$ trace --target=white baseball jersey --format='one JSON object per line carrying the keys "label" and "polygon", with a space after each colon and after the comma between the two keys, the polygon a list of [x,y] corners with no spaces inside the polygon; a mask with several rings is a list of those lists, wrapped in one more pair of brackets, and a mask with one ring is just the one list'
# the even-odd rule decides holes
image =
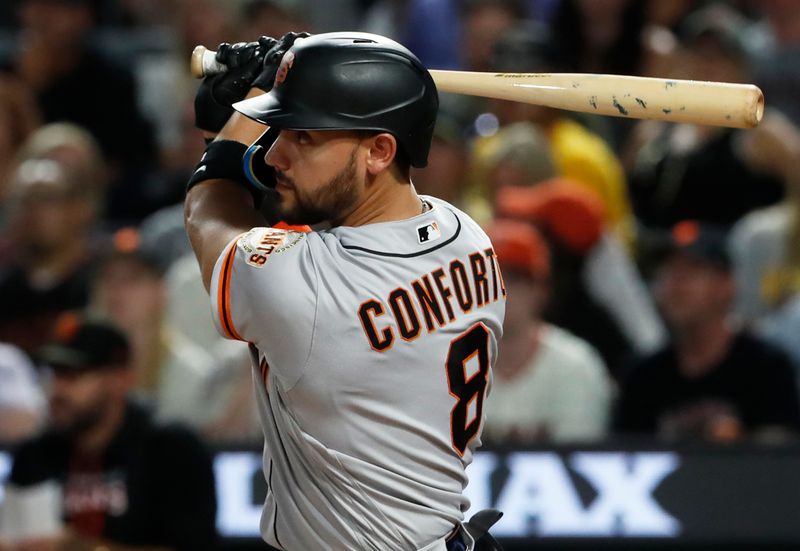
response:
{"label": "white baseball jersey", "polygon": [[421,548],[449,533],[462,519],[469,501],[461,494],[467,482],[465,471],[480,440],[483,408],[500,339],[505,308],[505,290],[490,241],[480,227],[466,215],[442,200],[424,197],[431,209],[411,219],[308,233],[257,227],[231,242],[216,263],[211,292],[215,323],[222,334],[252,344],[259,409],[265,434],[264,471],[269,490],[262,516],[261,533],[267,543],[281,549],[413,550]]}

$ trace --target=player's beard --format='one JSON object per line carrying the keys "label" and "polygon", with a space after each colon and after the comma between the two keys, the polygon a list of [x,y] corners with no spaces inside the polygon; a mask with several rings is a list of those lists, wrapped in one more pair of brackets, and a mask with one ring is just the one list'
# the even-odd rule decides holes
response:
{"label": "player's beard", "polygon": [[294,197],[294,204],[290,207],[286,205],[286,199],[279,194],[279,213],[282,220],[288,224],[297,225],[302,224],[313,225],[328,221],[334,222],[339,220],[352,210],[357,201],[358,197],[356,178],[357,171],[356,164],[356,157],[357,147],[355,147],[346,166],[324,185],[311,192],[306,192],[298,188],[293,180],[284,175],[278,176],[291,186]]}

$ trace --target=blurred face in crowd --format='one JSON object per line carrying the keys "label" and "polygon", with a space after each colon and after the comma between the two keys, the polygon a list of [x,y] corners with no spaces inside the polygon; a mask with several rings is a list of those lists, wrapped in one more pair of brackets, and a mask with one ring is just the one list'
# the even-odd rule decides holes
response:
{"label": "blurred face in crowd", "polygon": [[711,321],[726,317],[731,308],[734,292],[734,283],[730,272],[711,262],[683,254],[673,254],[664,261],[656,272],[656,297],[666,321],[675,330],[691,330]]}
{"label": "blurred face in crowd", "polygon": [[514,25],[516,21],[514,13],[501,5],[494,5],[490,3],[484,6],[476,7],[468,13],[464,21],[463,42],[462,50],[466,67],[470,70],[477,71],[489,71],[491,58],[494,45],[500,35]]}
{"label": "blurred face in crowd", "polygon": [[[278,138],[266,156],[266,162],[275,169],[277,184],[275,189],[279,196],[279,213],[286,222],[292,224],[315,224],[325,221],[340,221],[356,207],[366,187],[366,167],[368,151],[378,137],[363,138],[360,133],[346,130],[320,131],[282,130]],[[383,140],[395,139],[387,134],[379,134]]]}
{"label": "blurred face in crowd", "polygon": [[87,200],[67,179],[65,172],[56,162],[45,160],[31,160],[24,163],[19,167],[13,177],[9,197],[9,215],[12,233],[20,246],[34,253],[48,253],[58,247],[65,247],[82,235],[92,218],[92,209]]}
{"label": "blurred face in crowd", "polygon": [[745,83],[748,79],[748,72],[746,62],[742,57],[724,49],[715,38],[708,37],[698,39],[685,56],[685,62],[681,64],[688,72],[688,78],[698,80],[704,80],[722,82]]}
{"label": "blurred face in crowd", "polygon": [[517,331],[529,328],[530,321],[540,319],[541,314],[545,307],[548,293],[548,285],[546,279],[542,277],[534,277],[512,266],[503,266],[501,258],[501,268],[507,293],[506,313],[504,323],[504,334],[513,334]]}
{"label": "blurred face in crowd", "polygon": [[529,178],[524,169],[520,167],[515,163],[508,160],[502,160],[493,167],[488,176],[489,189],[495,191],[507,186],[512,187],[524,187],[535,184]]}
{"label": "blurred face in crowd", "polygon": [[98,271],[92,290],[92,308],[109,318],[123,328],[129,330],[159,323],[166,304],[166,288],[161,277],[150,268],[131,258],[120,257],[109,260]]}
{"label": "blurred face in crowd", "polygon": [[48,384],[48,393],[51,426],[58,431],[70,434],[78,434],[94,427],[106,416],[117,400],[123,399],[126,386],[127,369],[119,368],[113,369],[89,369],[76,372],[65,370],[55,370]]}

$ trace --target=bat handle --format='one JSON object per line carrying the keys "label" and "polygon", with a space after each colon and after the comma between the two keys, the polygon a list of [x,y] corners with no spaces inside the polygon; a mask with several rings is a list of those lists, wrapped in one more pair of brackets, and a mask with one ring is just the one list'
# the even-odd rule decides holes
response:
{"label": "bat handle", "polygon": [[227,71],[227,67],[223,64],[216,60],[216,52],[212,51],[201,45],[197,45],[194,49],[191,56],[190,69],[191,74],[197,78],[202,78]]}

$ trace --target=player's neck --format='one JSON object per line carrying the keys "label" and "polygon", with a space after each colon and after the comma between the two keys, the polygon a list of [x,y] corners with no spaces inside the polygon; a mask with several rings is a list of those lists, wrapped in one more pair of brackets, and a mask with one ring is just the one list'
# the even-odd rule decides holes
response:
{"label": "player's neck", "polygon": [[402,220],[414,217],[423,212],[423,203],[409,180],[401,180],[386,172],[368,186],[360,203],[340,221],[335,224],[342,226],[359,226],[383,222]]}

